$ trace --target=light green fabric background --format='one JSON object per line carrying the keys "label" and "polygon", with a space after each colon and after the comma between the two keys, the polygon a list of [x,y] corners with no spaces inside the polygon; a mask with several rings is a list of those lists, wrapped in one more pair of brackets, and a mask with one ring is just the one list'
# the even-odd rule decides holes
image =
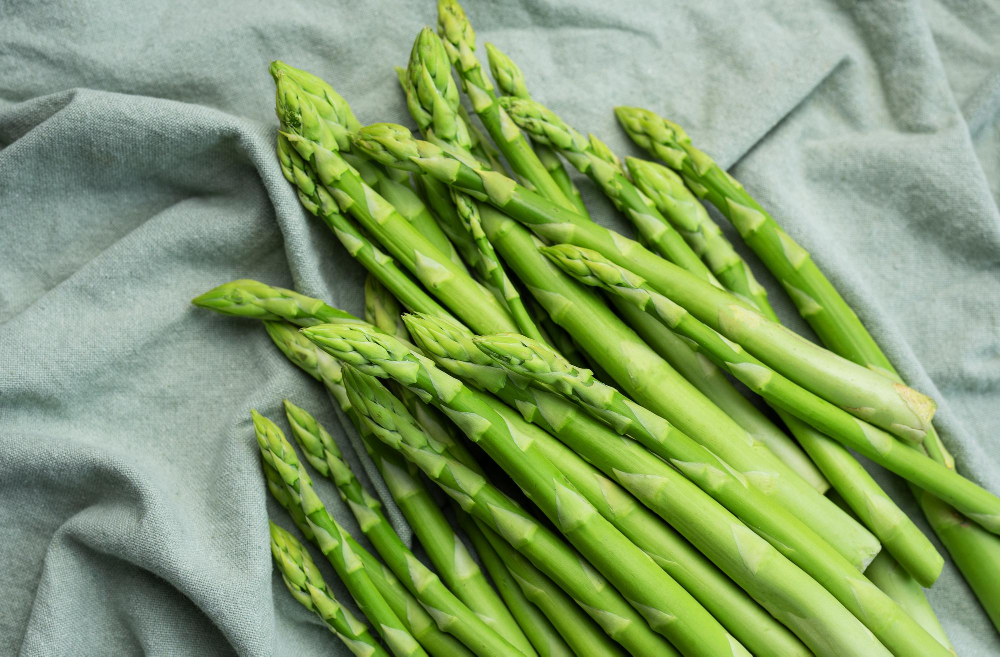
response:
{"label": "light green fabric background", "polygon": [[[433,1],[292,0],[287,2],[9,0],[0,6],[0,540],[0,655],[346,654],[317,621],[293,602],[271,571],[265,526],[268,514],[289,526],[263,487],[249,417],[251,405],[278,420],[282,395],[316,411],[333,431],[339,428],[319,387],[285,362],[259,326],[194,309],[188,299],[219,283],[244,276],[295,288],[359,313],[363,274],[327,232],[304,214],[273,157],[273,87],[265,67],[276,57],[324,76],[350,101],[363,122],[407,120],[391,66],[404,64],[417,29],[436,20]],[[940,400],[939,425],[963,472],[1000,493],[1000,127],[1000,6],[987,0],[815,2],[467,1],[481,43],[492,39],[522,65],[536,96],[581,130],[596,132],[621,154],[637,153],[614,123],[614,104],[645,105],[683,123],[699,145],[732,171],[809,250],[861,316],[911,383]],[[1000,639],[949,561],[930,597],[961,656],[999,655]],[[802,328],[774,281],[757,267],[784,316]],[[583,187],[599,221],[619,225],[608,204]],[[908,512],[916,510],[902,485],[880,476]],[[319,489],[339,517],[348,516],[329,486]]]}

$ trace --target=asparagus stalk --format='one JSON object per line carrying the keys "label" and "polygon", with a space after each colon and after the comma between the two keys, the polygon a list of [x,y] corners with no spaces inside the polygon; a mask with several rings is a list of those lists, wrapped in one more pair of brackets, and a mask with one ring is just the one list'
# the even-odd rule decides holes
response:
{"label": "asparagus stalk", "polygon": [[470,137],[471,145],[470,150],[474,156],[488,168],[499,171],[506,171],[500,159],[501,155],[491,141],[474,125],[470,116],[463,106],[459,105],[458,110],[459,116],[465,124]]}
{"label": "asparagus stalk", "polygon": [[[510,58],[491,43],[487,43],[486,47],[491,74],[502,94],[521,98],[531,99],[522,71]],[[532,139],[532,144],[537,156],[567,198],[571,200],[582,217],[590,218],[580,193],[570,177],[554,149],[540,141]]]}
{"label": "asparagus stalk", "polygon": [[[541,438],[539,430],[514,415],[502,416],[478,394],[438,368],[426,358],[413,354],[401,342],[363,329],[345,333],[339,325],[305,328],[304,333],[338,359],[364,368],[373,374],[392,378],[429,398],[432,404],[439,406],[507,472],[528,496],[583,554],[643,615],[652,627],[686,654],[745,654],[745,649],[732,639],[711,615],[646,555],[626,538],[593,507],[540,451],[535,445]],[[538,529],[532,528],[528,539],[538,534]]]}
{"label": "asparagus stalk", "polygon": [[749,265],[735,250],[698,199],[684,184],[680,176],[671,170],[656,163],[628,156],[626,165],[636,186],[654,203],[661,213],[700,257],[724,287],[739,296],[752,302],[760,312],[770,319],[777,321],[767,297],[767,291],[755,278]]}
{"label": "asparagus stalk", "polygon": [[575,655],[579,657],[599,657],[624,655],[621,646],[610,638],[576,602],[502,537],[480,520],[463,512],[465,516],[472,520],[481,534],[501,558],[527,600],[540,610],[557,630]]}
{"label": "asparagus stalk", "polygon": [[438,0],[438,30],[451,61],[471,102],[473,110],[479,117],[487,131],[514,171],[521,179],[526,181],[543,196],[567,209],[575,211],[575,206],[565,195],[533,151],[527,141],[499,104],[493,86],[484,74],[481,65],[475,55],[475,33],[462,8],[455,0]]}
{"label": "asparagus stalk", "polygon": [[738,345],[721,336],[671,300],[655,291],[640,278],[591,251],[566,245],[543,247],[543,251],[559,264],[590,284],[596,284],[633,302],[662,321],[672,330],[696,343],[705,354],[762,397],[795,415],[824,433],[952,505],[993,533],[1000,533],[1000,499],[922,453],[909,448],[889,434],[856,418],[803,388],[768,367]]}
{"label": "asparagus stalk", "polygon": [[313,490],[311,481],[300,465],[292,447],[275,424],[252,410],[254,429],[263,459],[281,476],[290,497],[300,507],[318,546],[333,566],[364,613],[396,657],[426,655],[423,649],[375,587],[367,569],[348,540],[348,534],[329,514]]}
{"label": "asparagus stalk", "polygon": [[575,167],[598,185],[616,206],[636,227],[644,238],[667,259],[712,285],[721,286],[715,277],[677,231],[673,229],[650,199],[641,193],[628,179],[621,163],[605,144],[592,135],[587,138],[565,123],[548,108],[530,99],[507,97],[500,100],[502,105],[514,122],[534,139],[557,149]]}
{"label": "asparagus stalk", "polygon": [[[380,503],[364,489],[347,464],[329,433],[306,411],[285,400],[285,409],[293,434],[311,465],[337,485],[343,499],[352,510],[362,530],[394,573],[437,620],[440,626],[478,654],[535,654],[526,638],[486,580],[419,479],[400,459],[384,454],[375,446],[372,456],[401,511],[446,583],[448,588],[410,552],[383,515]],[[366,433],[365,424],[355,421],[360,433]]]}
{"label": "asparagus stalk", "polygon": [[[417,37],[411,52],[404,89],[411,114],[421,129],[431,141],[471,155],[471,141],[467,125],[458,114],[459,93],[452,76],[447,53],[441,39],[428,28],[424,28]],[[466,194],[453,190],[453,201],[467,233],[471,235],[478,252],[477,269],[482,277],[498,289],[507,308],[522,333],[537,338],[541,336],[525,308],[518,292],[510,280],[481,227],[480,212],[477,202]]]}
{"label": "asparagus stalk", "polygon": [[[816,531],[856,565],[863,568],[880,549],[874,537],[793,472],[666,364],[601,302],[563,274],[536,249],[541,245],[504,214],[483,212],[483,225],[488,237],[552,317],[636,399],[668,419],[740,471],[769,473],[775,483],[768,490],[779,503]],[[541,202],[545,201],[497,173],[471,169],[465,163],[429,143],[415,140],[402,127],[382,125],[365,128],[354,137],[360,148],[385,163],[405,169],[424,170],[453,182],[464,167],[479,181],[487,180],[494,196],[513,199],[518,189]],[[568,218],[562,226],[608,232],[592,222],[573,226]],[[657,258],[666,267],[672,267],[690,282],[701,282],[681,269]],[[555,206],[545,206],[564,219],[570,214]],[[725,292],[706,284],[706,288],[728,297]],[[621,237],[617,243],[631,242],[637,250],[642,247]],[[505,205],[508,209],[515,205],[512,200]]]}
{"label": "asparagus stalk", "polygon": [[[850,563],[779,507],[774,506],[747,481],[730,472],[725,463],[695,444],[656,415],[622,397],[616,390],[594,381],[589,372],[578,370],[549,349],[520,336],[475,337],[475,343],[511,371],[571,397],[588,411],[603,419],[620,432],[633,436],[677,468],[771,541],[782,553],[821,583],[847,608],[888,648],[898,654],[912,654],[929,637],[897,604],[857,573]],[[862,586],[868,590],[863,595],[858,591]]]}
{"label": "asparagus stalk", "polygon": [[570,657],[574,654],[544,614],[529,601],[520,588],[515,578],[501,559],[473,518],[459,510],[456,514],[459,525],[467,535],[500,594],[537,653],[541,657]]}
{"label": "asparagus stalk", "polygon": [[[319,119],[319,115],[308,96],[289,78],[280,71],[276,74],[277,92],[276,104],[284,135],[301,157],[313,167],[318,179],[342,208],[348,211],[422,283],[445,304],[469,316],[462,319],[482,331],[490,326],[512,328],[516,326],[504,308],[490,295],[422,235],[387,202],[362,180],[356,170],[348,164],[338,152],[338,143],[328,125]],[[475,312],[468,311],[475,306]]]}
{"label": "asparagus stalk", "polygon": [[[768,447],[778,458],[819,492],[824,493],[830,488],[830,484],[810,458],[799,445],[769,419],[732,384],[718,367],[689,344],[640,309],[615,295],[611,295],[611,300],[617,312],[629,326],[633,328],[652,349],[752,436]],[[594,378],[607,381],[596,374]]]}
{"label": "asparagus stalk", "polygon": [[[803,248],[784,232],[770,214],[763,210],[737,182],[723,172],[703,153],[693,148],[688,137],[679,127],[644,110],[622,108],[616,112],[631,137],[650,151],[676,156],[666,162],[686,173],[692,167],[684,166],[687,153],[709,171],[696,185],[731,221],[754,251],[782,283],[805,318],[827,346],[844,357],[899,381],[898,373],[853,311]],[[996,626],[1000,629],[1000,596],[991,576],[980,580],[982,573],[1000,570],[1000,540],[984,532],[976,525],[961,519],[953,509],[929,496],[913,490],[928,520],[971,585]],[[931,425],[922,445],[934,460],[953,470],[955,463]],[[762,220],[757,226],[742,220],[744,215],[738,206],[753,208]],[[716,183],[724,178],[728,184]]]}
{"label": "asparagus stalk", "polygon": [[357,619],[350,611],[339,604],[306,550],[291,534],[269,521],[271,550],[275,564],[281,573],[284,582],[291,595],[305,607],[319,616],[354,655],[366,655],[372,657],[389,657],[387,653],[371,635],[366,625]]}
{"label": "asparagus stalk", "polygon": [[[756,655],[783,655],[806,654],[806,649],[785,629],[752,601],[689,544],[641,506],[636,507],[628,493],[606,479],[546,435],[538,443],[548,459],[558,463],[569,480],[617,527],[693,595],[739,640]],[[494,361],[481,352],[466,329],[427,317],[408,315],[404,319],[423,350],[442,368],[482,390],[492,392],[509,405],[520,410],[523,416],[579,453],[609,476],[620,480],[621,472],[634,472],[634,465],[620,459],[631,450],[638,450],[638,460],[653,464],[641,476],[662,478],[671,483],[657,488],[668,490],[689,488],[693,485],[662,461],[631,441],[626,441],[624,451],[620,439],[606,424],[579,413],[574,405],[561,398],[516,385]],[[670,511],[672,520],[698,537],[704,520],[700,511],[702,505],[718,506],[702,493],[695,504],[684,504],[678,520],[674,511]],[[655,510],[655,502],[642,487],[633,491],[639,499]],[[741,561],[734,546],[728,554],[732,560]],[[769,592],[765,599],[778,599],[785,594]],[[723,546],[711,548],[725,551],[730,544],[723,540]],[[586,446],[592,443],[600,446],[596,453]],[[794,602],[783,601],[782,607],[791,608]],[[796,610],[799,618],[809,617],[801,610]],[[612,457],[602,453],[601,449],[613,451]]]}
{"label": "asparagus stalk", "polygon": [[[433,450],[419,429],[372,398],[381,389],[354,372],[354,385],[347,386],[354,404],[364,411],[366,420],[374,433],[385,443],[398,449],[455,500],[466,511],[495,531],[561,587],[613,638],[634,654],[650,654],[659,650],[669,655],[677,654],[669,644],[649,627],[637,611],[574,550],[480,475],[459,462]],[[370,371],[382,371],[376,367],[365,367]]]}
{"label": "asparagus stalk", "polygon": [[321,218],[349,253],[410,309],[425,308],[427,312],[440,316],[450,315],[445,309],[427,295],[402,271],[398,268],[393,260],[374,246],[340,210],[332,195],[319,183],[315,171],[299,155],[283,135],[279,135],[277,141],[279,160],[283,174],[288,181],[295,185],[301,202],[308,211]]}

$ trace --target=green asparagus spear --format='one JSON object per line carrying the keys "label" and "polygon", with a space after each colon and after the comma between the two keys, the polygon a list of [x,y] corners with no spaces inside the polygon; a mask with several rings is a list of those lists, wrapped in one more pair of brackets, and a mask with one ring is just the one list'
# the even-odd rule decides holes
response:
{"label": "green asparagus spear", "polygon": [[592,179],[650,243],[665,257],[694,275],[715,286],[721,285],[699,257],[688,245],[677,231],[673,229],[649,198],[645,197],[628,179],[621,163],[605,144],[592,135],[588,139],[564,122],[550,110],[536,101],[522,98],[505,97],[501,99],[501,104],[515,123],[535,139],[560,151],[575,168]]}
{"label": "green asparagus spear", "polygon": [[[487,43],[486,47],[491,74],[498,87],[503,94],[520,98],[531,99],[522,72],[510,58],[491,43]],[[554,149],[542,142],[532,139],[532,144],[538,158],[567,198],[571,200],[581,216],[589,218],[590,216],[583,202],[581,194],[570,177]]]}
{"label": "green asparagus spear", "polygon": [[367,655],[371,657],[388,657],[388,654],[370,634],[366,625],[354,617],[350,611],[339,604],[306,550],[291,534],[269,521],[272,554],[276,566],[280,571],[286,586],[293,597],[305,607],[319,616],[354,655]]}
{"label": "green asparagus spear", "polygon": [[304,333],[337,358],[384,377],[389,377],[427,396],[432,403],[439,406],[500,465],[597,569],[642,613],[653,628],[686,654],[744,654],[745,650],[680,586],[604,518],[536,447],[538,429],[525,423],[517,415],[501,416],[483,398],[421,356],[412,353],[399,341],[367,330],[345,331],[336,325],[306,328]]}
{"label": "green asparagus spear", "polygon": [[375,587],[366,568],[348,540],[348,534],[329,514],[313,490],[311,481],[300,465],[292,447],[286,440],[278,427],[255,411],[252,412],[255,434],[264,460],[280,474],[289,495],[300,507],[313,533],[317,544],[333,566],[365,615],[376,629],[396,657],[427,655]]}
{"label": "green asparagus spear", "polygon": [[476,523],[474,519],[458,508],[456,515],[459,525],[467,535],[500,594],[540,657],[572,657],[573,653],[569,647],[543,613],[530,602],[520,588],[516,580]]}
{"label": "green asparagus spear", "polygon": [[402,308],[396,298],[374,276],[370,275],[365,279],[364,294],[364,309],[365,321],[391,335],[405,341],[409,341],[409,337],[404,324],[401,321]]}
{"label": "green asparagus spear", "polygon": [[[397,504],[447,584],[448,588],[410,552],[383,515],[380,503],[364,489],[342,457],[332,437],[309,413],[286,400],[285,407],[290,426],[308,461],[324,476],[331,478],[357,519],[359,526],[394,573],[437,620],[439,625],[478,654],[515,655],[533,655],[532,648],[480,571],[419,479],[397,460],[380,457],[376,462]],[[363,423],[357,422],[359,432],[366,433]]]}
{"label": "green asparagus spear", "polygon": [[284,136],[302,158],[312,166],[320,182],[343,209],[349,212],[416,277],[436,296],[460,314],[465,312],[464,321],[483,330],[490,326],[515,327],[506,309],[422,235],[387,202],[362,180],[357,172],[340,156],[336,139],[304,92],[280,70],[276,76],[277,89],[276,104]]}
{"label": "green asparagus spear", "polygon": [[484,74],[481,65],[475,55],[475,33],[462,8],[455,0],[438,0],[438,30],[453,66],[461,79],[462,85],[471,102],[473,110],[480,118],[486,129],[517,175],[527,182],[543,196],[565,208],[575,211],[575,206],[565,195],[539,160],[525,138],[499,105],[493,86]]}
{"label": "green asparagus spear", "polygon": [[760,361],[741,347],[714,331],[667,297],[655,291],[640,278],[589,250],[566,245],[542,248],[558,264],[590,284],[599,285],[626,298],[658,318],[674,331],[698,344],[702,351],[755,392],[826,434],[952,505],[993,533],[1000,533],[1000,499],[922,453],[909,448],[889,434],[851,415],[797,385]]}
{"label": "green asparagus spear", "polygon": [[283,173],[287,180],[296,186],[300,200],[306,209],[322,219],[349,253],[411,310],[417,307],[427,308],[426,312],[441,316],[450,315],[446,310],[422,291],[419,286],[397,267],[394,261],[371,243],[348,218],[343,215],[332,195],[320,184],[314,171],[293,148],[284,136],[279,135],[277,143],[279,159]]}
{"label": "green asparagus spear", "polygon": [[[404,89],[411,114],[421,129],[431,141],[471,155],[471,141],[467,126],[458,113],[459,93],[452,77],[447,53],[441,39],[428,28],[424,28],[417,37],[412,49]],[[478,252],[477,270],[483,278],[500,291],[502,299],[521,332],[536,338],[541,337],[525,308],[518,292],[510,280],[481,227],[480,210],[476,201],[463,193],[453,190],[453,200],[466,232],[471,236]]]}
{"label": "green asparagus spear", "polygon": [[[786,655],[803,654],[807,651],[779,624],[737,588],[688,543],[660,522],[645,509],[627,504],[628,494],[581,463],[579,458],[558,449],[546,435],[539,443],[549,460],[558,463],[572,483],[614,524],[705,606],[732,634],[756,655]],[[666,490],[689,489],[694,486],[662,461],[631,441],[623,442],[606,424],[577,412],[574,405],[561,398],[514,384],[504,371],[475,345],[472,334],[463,328],[425,316],[407,315],[404,319],[424,352],[442,368],[482,390],[492,392],[510,406],[519,409],[524,417],[560,440],[570,449],[581,450],[583,456],[610,477],[617,477],[620,472],[634,472],[638,476],[664,478],[671,483],[661,487]],[[696,503],[682,503],[680,511],[671,511],[671,519],[697,538],[705,535],[699,529],[705,522],[701,508],[706,502],[711,508],[718,505],[695,491]],[[638,450],[637,459],[652,469],[647,472],[636,472],[632,463],[622,462],[621,457]],[[770,600],[782,599],[782,608],[793,608],[795,597],[788,600],[785,593],[768,591],[763,597]],[[724,540],[722,546],[712,544],[708,551],[728,550],[730,560],[741,561],[736,548]],[[586,445],[593,443],[613,452],[613,457],[587,450]],[[653,509],[656,504],[640,487],[634,494]],[[763,578],[753,591],[761,593],[768,584]],[[796,615],[802,619],[810,616],[803,609],[797,609]],[[777,581],[779,587],[789,585],[785,578]],[[836,614],[824,614],[824,618],[834,618]]]}
{"label": "green asparagus spear", "polygon": [[[740,471],[769,473],[775,480],[769,491],[783,505],[858,566],[863,568],[880,549],[874,537],[783,464],[767,449],[703,396],[653,352],[601,302],[565,276],[537,250],[540,244],[503,213],[483,213],[483,225],[488,237],[552,317],[636,399],[668,419]],[[452,182],[464,169],[481,182],[480,194],[509,200],[505,207],[515,206],[513,199],[519,193],[545,205],[547,215],[564,218],[560,225],[574,230],[599,231],[615,244],[608,231],[591,222],[573,225],[578,219],[497,173],[473,169],[456,157],[426,142],[413,139],[404,127],[384,125],[366,127],[353,138],[361,149],[380,161],[401,168],[428,172]],[[688,273],[646,252],[649,256],[691,283],[701,283]],[[736,302],[735,298],[707,283],[704,287]],[[616,242],[633,244],[630,253],[642,248],[622,236]],[[553,236],[565,237],[566,230]]]}

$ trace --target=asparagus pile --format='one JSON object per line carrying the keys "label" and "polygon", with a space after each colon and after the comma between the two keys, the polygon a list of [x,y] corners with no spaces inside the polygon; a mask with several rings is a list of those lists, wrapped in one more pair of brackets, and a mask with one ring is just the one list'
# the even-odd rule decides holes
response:
{"label": "asparagus pile", "polygon": [[[381,655],[949,655],[951,646],[924,594],[943,570],[943,555],[858,462],[855,452],[907,481],[934,531],[1000,629],[1000,498],[962,477],[933,424],[935,401],[906,385],[863,325],[816,264],[740,184],[695,146],[680,127],[644,109],[615,109],[628,136],[663,164],[631,157],[622,162],[598,137],[577,132],[530,94],[523,71],[492,43],[486,46],[492,83],[477,55],[473,27],[455,0],[438,0],[438,31],[424,28],[396,74],[420,138],[396,123],[361,125],[345,99],[315,75],[275,61],[278,161],[306,210],[323,221],[366,271],[364,319],[293,291],[250,280],[228,282],[193,300],[196,305],[259,321],[286,358],[322,384],[363,445],[426,558],[413,552],[374,493],[356,476],[332,435],[311,413],[286,399],[284,413],[298,451],[275,422],[251,410],[266,486],[300,532],[329,562],[367,624],[336,600],[305,544],[272,521],[269,541],[275,563],[293,597],[318,616],[354,655]],[[816,345],[782,326],[763,287],[701,203],[714,205],[777,278],[824,345]],[[637,241],[594,223],[564,162],[597,185],[636,229]],[[332,480],[372,551],[365,548],[330,513],[314,489],[308,470]]]}

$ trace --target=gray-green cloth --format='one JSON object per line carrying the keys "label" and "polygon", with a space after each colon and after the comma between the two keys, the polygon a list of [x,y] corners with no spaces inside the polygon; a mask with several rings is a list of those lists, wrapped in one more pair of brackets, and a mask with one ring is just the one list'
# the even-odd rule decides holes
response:
{"label": "gray-green cloth", "polygon": [[[304,213],[274,159],[273,85],[266,67],[276,57],[325,77],[350,101],[362,122],[409,122],[392,66],[404,64],[418,28],[436,22],[435,2],[316,0],[273,2],[9,0],[0,10],[0,478],[0,654],[45,655],[316,655],[348,652],[284,591],[270,564],[266,517],[292,527],[263,486],[248,410],[253,406],[285,426],[279,404],[283,396],[315,412],[348,445],[320,387],[287,363],[258,324],[195,309],[188,300],[218,284],[243,276],[294,288],[359,313],[363,274],[326,229]],[[939,425],[963,472],[1000,494],[1000,127],[1000,6],[987,0],[795,2],[520,1],[503,3],[467,0],[466,7],[482,43],[493,40],[523,66],[532,92],[579,129],[597,133],[621,154],[639,154],[616,125],[611,107],[625,103],[657,110],[687,127],[695,142],[732,170],[826,271],[912,384],[940,400]],[[929,596],[960,656],[1000,655],[1000,639],[950,561]],[[751,258],[785,318],[805,330],[772,278]],[[600,221],[622,225],[591,186],[582,185]],[[319,483],[320,493],[349,529],[360,535],[330,486]],[[919,516],[904,487],[883,474],[880,478],[906,511]],[[342,600],[348,595],[323,565]]]}

